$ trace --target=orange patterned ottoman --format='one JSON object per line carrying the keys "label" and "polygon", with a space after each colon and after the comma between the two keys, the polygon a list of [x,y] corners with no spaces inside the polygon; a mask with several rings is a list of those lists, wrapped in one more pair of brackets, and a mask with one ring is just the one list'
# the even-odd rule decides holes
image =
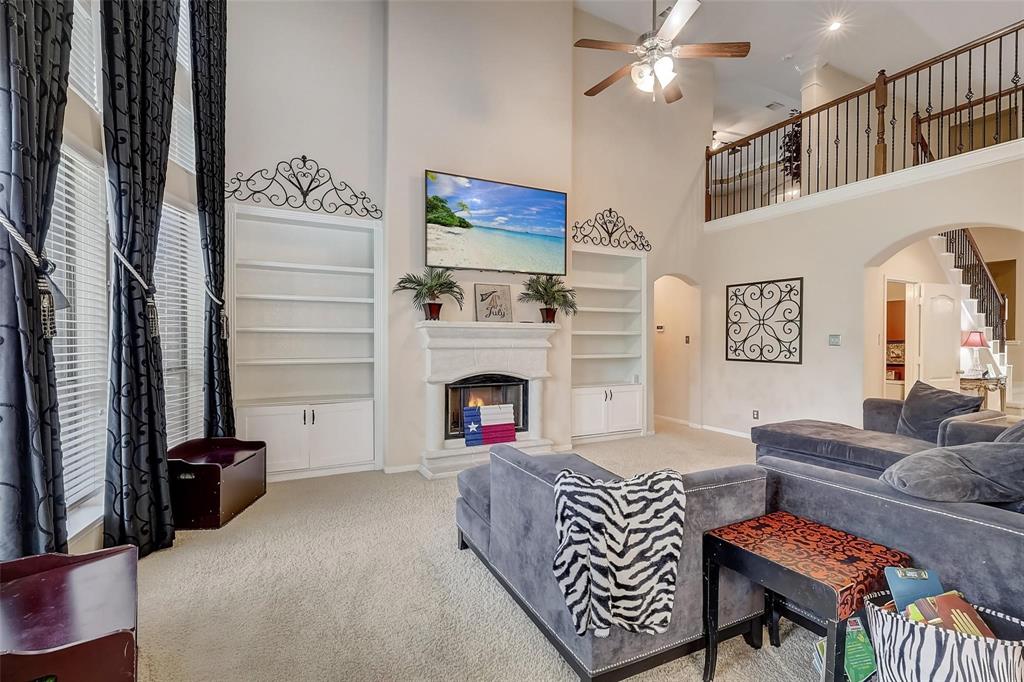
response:
{"label": "orange patterned ottoman", "polygon": [[[705,681],[713,679],[715,665],[718,599],[718,571],[726,566],[766,589],[766,606],[771,644],[778,646],[778,621],[780,613],[827,638],[826,679],[843,680],[843,646],[836,646],[836,642],[845,642],[845,620],[862,607],[864,596],[885,587],[884,568],[888,566],[910,566],[909,555],[845,532],[781,511],[709,531],[704,538],[705,625],[708,648],[705,667]],[[777,602],[777,595],[811,613],[811,618]]]}

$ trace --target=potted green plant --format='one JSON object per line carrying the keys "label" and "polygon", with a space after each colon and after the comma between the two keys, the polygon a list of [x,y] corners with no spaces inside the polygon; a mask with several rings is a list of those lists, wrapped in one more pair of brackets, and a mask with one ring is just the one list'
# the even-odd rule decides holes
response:
{"label": "potted green plant", "polygon": [[442,304],[438,299],[442,296],[447,295],[454,299],[462,310],[464,302],[464,292],[462,287],[454,278],[451,269],[427,267],[422,274],[407,273],[400,278],[393,289],[393,294],[402,291],[413,291],[413,304],[422,307],[426,320],[438,320]]}
{"label": "potted green plant", "polygon": [[524,289],[518,300],[525,303],[538,303],[542,305],[541,311],[542,322],[549,323],[554,323],[557,311],[561,311],[565,314],[570,316],[575,315],[578,309],[575,290],[567,286],[561,278],[553,275],[534,275],[523,283]]}

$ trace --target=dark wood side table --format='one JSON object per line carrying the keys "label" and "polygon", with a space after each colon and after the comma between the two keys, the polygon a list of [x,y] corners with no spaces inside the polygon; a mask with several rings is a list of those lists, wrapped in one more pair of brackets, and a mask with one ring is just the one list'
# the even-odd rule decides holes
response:
{"label": "dark wood side table", "polygon": [[[864,596],[885,586],[884,568],[888,566],[909,566],[910,558],[907,554],[783,511],[770,514],[709,531],[704,535],[704,612],[706,647],[704,682],[713,680],[716,667],[720,568],[725,566],[764,587],[770,644],[779,646],[779,617],[784,616],[826,638],[825,680],[843,682],[846,629],[846,620],[861,608]],[[811,619],[789,607],[787,603],[811,614]]]}

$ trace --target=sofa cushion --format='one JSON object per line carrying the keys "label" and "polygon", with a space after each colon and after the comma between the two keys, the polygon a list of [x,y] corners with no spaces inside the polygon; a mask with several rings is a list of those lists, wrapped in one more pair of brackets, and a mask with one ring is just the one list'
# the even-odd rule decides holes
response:
{"label": "sofa cushion", "polygon": [[939,389],[917,380],[905,399],[897,427],[896,434],[927,441],[933,445],[937,443],[941,423],[951,417],[978,412],[984,399],[980,396],[969,396],[953,391]]}
{"label": "sofa cushion", "polygon": [[751,437],[754,443],[773,449],[805,454],[839,462],[847,462],[881,471],[906,456],[934,447],[933,443],[895,434],[864,430],[842,424],[812,420],[796,420],[751,428]]}
{"label": "sofa cushion", "polygon": [[457,485],[459,493],[466,502],[484,521],[489,523],[490,517],[490,466],[488,462],[462,471],[457,475]]}
{"label": "sofa cushion", "polygon": [[[574,453],[567,453],[531,456],[506,445],[492,447],[492,453],[507,458],[514,458],[517,465],[553,486],[557,474],[565,468],[598,479],[606,481],[620,480],[620,477]],[[457,478],[457,485],[460,494],[471,508],[486,522],[490,523],[490,463],[485,463],[460,472]]]}
{"label": "sofa cushion", "polygon": [[958,446],[934,448],[907,457],[891,466],[882,474],[881,479],[900,492],[919,498],[943,502],[975,502],[987,504],[1012,503],[1024,500],[1024,444],[1012,443],[972,443]]}
{"label": "sofa cushion", "polygon": [[1024,443],[1024,419],[1004,430],[995,440],[996,443]]}

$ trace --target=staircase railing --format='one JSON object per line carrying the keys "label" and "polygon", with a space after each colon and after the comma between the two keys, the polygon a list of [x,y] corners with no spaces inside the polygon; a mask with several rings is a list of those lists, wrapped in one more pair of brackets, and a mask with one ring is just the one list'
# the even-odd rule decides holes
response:
{"label": "staircase railing", "polygon": [[909,167],[1024,137],[1024,53],[1024,20],[890,76],[881,70],[874,81],[855,91],[716,149],[707,148],[705,179],[705,220],[711,220],[779,203]]}
{"label": "staircase railing", "polygon": [[991,327],[994,339],[1002,344],[1006,341],[1007,297],[1001,294],[989,269],[981,254],[976,241],[969,229],[962,228],[948,231],[941,235],[945,237],[947,251],[953,254],[955,267],[961,269],[963,283],[970,285],[971,297],[978,301],[978,312],[984,314],[987,326]]}

